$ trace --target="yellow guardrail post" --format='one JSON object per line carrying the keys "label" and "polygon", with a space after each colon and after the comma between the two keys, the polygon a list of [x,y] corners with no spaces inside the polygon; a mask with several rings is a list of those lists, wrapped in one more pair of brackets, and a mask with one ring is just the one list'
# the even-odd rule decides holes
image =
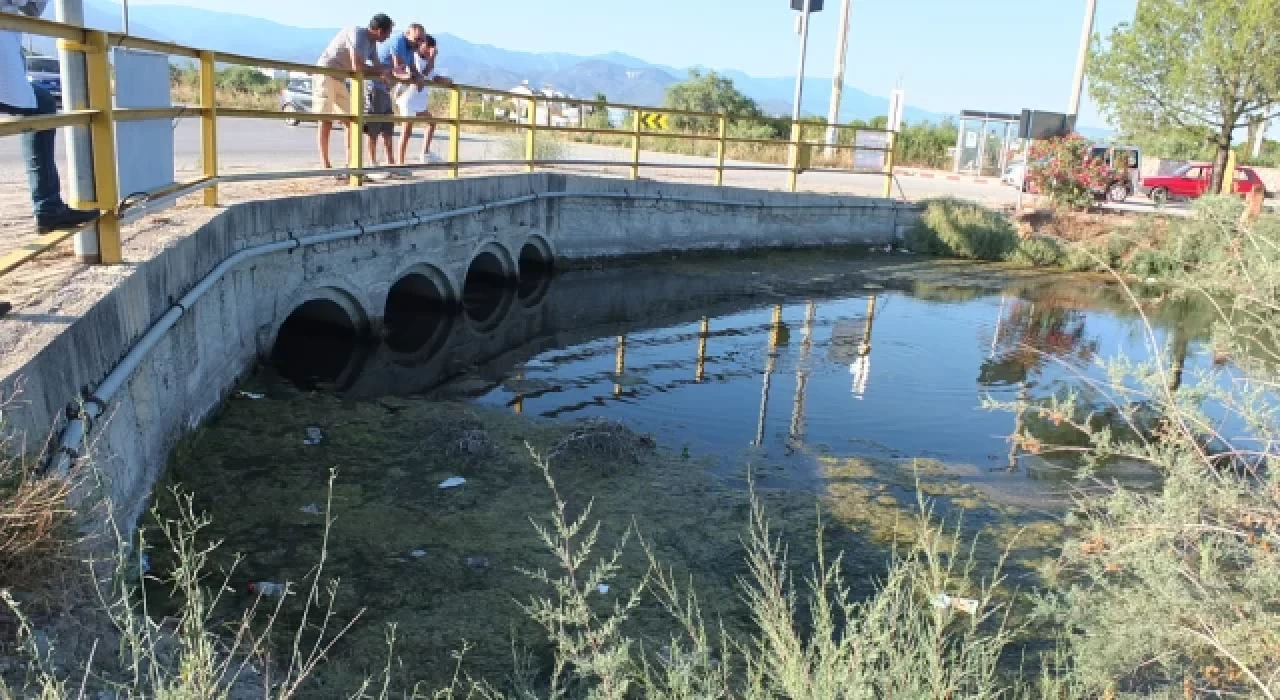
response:
{"label": "yellow guardrail post", "polygon": [[788,169],[788,190],[794,193],[797,189],[797,185],[799,168],[799,158],[801,127],[799,123],[793,123],[791,129],[791,136],[789,148]]}
{"label": "yellow guardrail post", "polygon": [[351,79],[350,97],[350,109],[352,117],[347,125],[348,135],[348,150],[349,158],[348,167],[353,171],[349,180],[349,186],[358,187],[363,184],[364,138],[364,111],[365,79],[363,73],[357,71]]}
{"label": "yellow guardrail post", "polygon": [[715,185],[719,186],[723,185],[724,168],[726,153],[727,117],[722,114],[718,119],[717,162],[715,176]]}
{"label": "yellow guardrail post", "polygon": [[[201,156],[203,175],[210,179],[218,177],[218,162],[216,108],[216,78],[215,55],[213,51],[201,51],[200,56],[200,90],[202,147]],[[215,181],[204,189],[203,200],[204,206],[213,207],[218,206],[218,189]]]}
{"label": "yellow guardrail post", "polygon": [[100,262],[104,264],[119,264],[122,260],[120,225],[116,211],[119,200],[119,189],[117,177],[111,70],[108,53],[108,35],[103,31],[89,30],[86,34],[86,78],[89,106],[95,113],[90,119],[96,205],[101,212],[97,225]]}
{"label": "yellow guardrail post", "polygon": [[887,150],[885,159],[886,169],[884,191],[884,198],[892,198],[893,173],[896,147],[896,132],[889,132],[887,143]]}
{"label": "yellow guardrail post", "polygon": [[456,179],[459,175],[458,164],[460,156],[460,139],[461,129],[460,125],[462,93],[459,85],[453,85],[450,89],[450,142],[448,152],[448,161],[451,165],[448,171],[449,177]]}
{"label": "yellow guardrail post", "polygon": [[535,97],[529,97],[526,102],[529,118],[529,127],[526,133],[525,150],[526,171],[530,173],[534,172],[535,168],[534,162],[536,159],[536,138],[537,116],[537,102]]}
{"label": "yellow guardrail post", "polygon": [[642,112],[637,109],[632,111],[632,121],[631,166],[628,179],[635,180],[639,178],[640,139]]}

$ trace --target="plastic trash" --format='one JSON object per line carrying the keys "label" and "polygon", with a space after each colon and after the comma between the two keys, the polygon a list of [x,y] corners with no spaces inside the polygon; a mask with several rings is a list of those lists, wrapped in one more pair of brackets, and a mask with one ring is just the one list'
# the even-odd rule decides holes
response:
{"label": "plastic trash", "polygon": [[425,557],[427,555],[427,551],[423,549],[415,549],[410,552],[410,556],[416,559]]}
{"label": "plastic trash", "polygon": [[323,514],[323,510],[317,503],[311,503],[300,508],[300,512],[307,515],[318,516]]}
{"label": "plastic trash", "polygon": [[478,571],[486,569],[490,566],[490,562],[488,558],[484,556],[469,556],[465,558],[464,563],[470,568]]}
{"label": "plastic trash", "polygon": [[611,587],[607,584],[600,583],[597,587],[597,591],[601,594],[607,594]]}
{"label": "plastic trash", "polygon": [[323,434],[319,427],[313,426],[308,426],[306,429],[306,437],[303,442],[304,445],[317,445],[323,440]]}
{"label": "plastic trash", "polygon": [[267,598],[279,597],[287,593],[287,584],[271,582],[254,582],[247,585],[249,594]]}
{"label": "plastic trash", "polygon": [[930,602],[935,608],[944,609],[948,608],[971,615],[976,615],[978,611],[980,603],[978,600],[966,598],[950,596],[944,593],[939,593],[930,599]]}
{"label": "plastic trash", "polygon": [[439,489],[449,489],[458,487],[466,483],[465,479],[461,477],[450,477],[439,484]]}
{"label": "plastic trash", "polygon": [[246,391],[238,391],[235,396],[238,398],[253,400],[260,400],[266,398],[265,394]]}

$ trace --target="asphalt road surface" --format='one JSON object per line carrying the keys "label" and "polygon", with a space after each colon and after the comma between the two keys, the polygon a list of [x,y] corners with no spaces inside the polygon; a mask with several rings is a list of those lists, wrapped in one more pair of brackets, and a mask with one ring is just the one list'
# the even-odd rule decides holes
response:
{"label": "asphalt road surface", "polygon": [[[289,127],[278,121],[227,118],[219,121],[219,163],[221,171],[231,173],[267,170],[297,170],[316,168],[318,164],[316,128],[311,124]],[[1016,200],[1016,191],[1006,186],[901,177],[899,182],[903,192],[911,200],[947,195],[980,200],[994,205],[1011,204]],[[884,178],[873,175],[833,173],[806,173],[800,177],[801,189],[877,196],[882,193]],[[520,158],[521,147],[515,138],[484,134],[464,134],[460,146],[461,160],[503,160]],[[180,172],[196,172],[199,166],[200,137],[198,120],[182,119],[174,127],[176,168]],[[630,161],[629,149],[569,142],[565,147],[564,159],[618,162],[620,170]],[[6,184],[24,182],[19,138],[0,138],[0,181]],[[726,172],[726,184],[764,188],[785,187],[785,172],[731,172]],[[641,161],[676,165],[713,164],[714,159],[642,150]],[[684,168],[669,168],[662,175],[678,175],[681,180],[711,182],[713,172]],[[337,131],[331,144],[331,155],[335,164],[343,159],[342,133]],[[434,150],[443,156],[447,147],[447,130],[438,129]],[[418,151],[422,130],[418,129],[410,149],[411,156]],[[60,134],[58,142],[59,161],[64,164],[63,139]],[[728,160],[729,165],[746,164]],[[603,172],[612,168],[597,168]]]}
{"label": "asphalt road surface", "polygon": [[[316,127],[310,123],[291,128],[278,121],[225,118],[219,121],[219,167],[223,173],[311,169],[318,166]],[[953,196],[982,202],[994,206],[1012,206],[1018,201],[1016,189],[999,183],[980,184],[972,182],[902,176],[894,186],[894,194],[914,200],[940,196]],[[883,176],[824,172],[810,172],[800,176],[800,188],[804,190],[878,196],[883,192]],[[463,134],[460,149],[461,160],[507,160],[521,158],[521,142],[512,137],[486,134]],[[181,119],[174,126],[176,169],[183,174],[198,172],[200,144],[199,123],[194,119]],[[630,159],[629,149],[567,142],[562,159],[619,162],[618,168],[583,166],[577,170],[622,173]],[[18,137],[0,138],[0,184],[25,183]],[[725,177],[726,185],[779,189],[785,186],[785,172],[729,171]],[[641,161],[673,165],[714,164],[714,159],[642,150]],[[640,174],[689,181],[711,182],[712,171],[686,168],[667,168],[656,174],[652,169],[642,169]],[[1155,212],[1153,203],[1137,195],[1126,203],[1107,207],[1137,212]],[[342,132],[336,132],[330,147],[335,164],[343,158]],[[443,155],[447,146],[447,130],[440,128],[436,135],[435,152]],[[418,128],[409,153],[418,153],[422,130]],[[1173,214],[1185,210],[1186,204],[1172,204],[1165,208]],[[63,140],[59,135],[59,161],[64,163]],[[747,163],[728,161],[730,165]]]}

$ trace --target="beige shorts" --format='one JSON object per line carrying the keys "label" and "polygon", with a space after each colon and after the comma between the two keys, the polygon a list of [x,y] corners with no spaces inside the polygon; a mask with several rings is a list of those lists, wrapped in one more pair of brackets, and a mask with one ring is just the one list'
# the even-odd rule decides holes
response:
{"label": "beige shorts", "polygon": [[345,114],[350,112],[351,106],[349,89],[344,81],[330,76],[319,75],[313,77],[313,112],[324,114]]}

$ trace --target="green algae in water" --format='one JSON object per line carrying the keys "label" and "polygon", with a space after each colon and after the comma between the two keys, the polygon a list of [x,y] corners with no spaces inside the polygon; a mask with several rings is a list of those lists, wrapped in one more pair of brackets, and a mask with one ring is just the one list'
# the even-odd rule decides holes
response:
{"label": "green algae in water", "polygon": [[[235,620],[252,601],[245,588],[253,581],[302,582],[319,560],[324,518],[313,506],[325,504],[330,470],[337,470],[326,575],[339,580],[336,629],[364,610],[359,622],[335,647],[321,673],[317,694],[341,696],[386,665],[386,626],[397,625],[397,652],[407,679],[434,687],[446,686],[454,670],[453,651],[471,645],[464,667],[473,677],[500,680],[512,673],[512,643],[545,662],[550,654],[539,628],[524,616],[517,604],[548,592],[517,570],[554,567],[529,520],[545,521],[554,503],[528,448],[547,454],[580,424],[535,420],[460,403],[421,401],[346,402],[330,395],[298,394],[283,400],[233,401],[174,451],[167,484],[194,494],[196,509],[212,516],[209,538],[223,541],[214,565],[228,567],[235,553],[244,555],[218,614],[225,621]],[[697,460],[650,448],[633,463],[605,466],[591,455],[564,450],[551,467],[573,516],[592,502],[592,516],[602,522],[601,556],[633,521],[662,562],[695,581],[707,615],[744,639],[749,625],[736,579],[747,572],[739,538],[748,517],[749,494],[722,484]],[[812,561],[816,513],[812,498],[784,490],[760,493],[793,548],[796,563]],[[654,600],[646,600],[627,631],[639,639],[669,640],[670,621]],[[642,551],[632,544],[622,557],[623,573],[600,602],[607,604],[639,583],[648,566]],[[465,433],[482,430],[494,448],[480,461],[458,454],[457,444]],[[298,618],[299,594],[275,640],[283,649]],[[320,427],[324,437],[318,445],[304,445],[308,427]],[[467,480],[460,488],[440,489],[439,483],[457,475]],[[171,565],[162,551],[152,554],[157,573]],[[173,514],[171,499],[160,497],[160,512]],[[166,592],[155,586],[150,595],[161,600]]]}
{"label": "green algae in water", "polygon": [[[777,450],[793,418],[775,397],[772,423],[754,415],[769,315],[757,302],[737,302],[721,309],[739,319],[713,318],[707,382],[693,382],[698,315],[685,318],[690,328],[670,330],[673,356],[644,357],[661,345],[633,337],[626,370],[617,374],[612,337],[625,319],[641,335],[660,324],[649,318],[610,318],[607,332],[555,326],[546,332],[567,334],[565,356],[543,356],[523,374],[510,365],[466,366],[462,392],[494,407],[410,398],[355,400],[271,389],[262,401],[234,401],[175,451],[168,478],[196,496],[197,507],[214,517],[210,535],[225,540],[218,563],[226,566],[237,551],[245,555],[219,616],[234,621],[249,602],[244,586],[251,581],[301,581],[317,562],[324,520],[315,507],[325,503],[330,469],[337,472],[328,574],[341,580],[337,610],[340,624],[366,610],[358,625],[334,649],[313,695],[343,696],[386,664],[385,629],[397,624],[397,677],[432,688],[446,685],[456,667],[452,652],[470,643],[465,669],[470,676],[500,683],[512,673],[512,647],[529,650],[537,669],[550,660],[542,632],[522,614],[517,603],[549,593],[516,570],[554,566],[528,518],[544,521],[553,501],[525,443],[546,455],[582,424],[527,418],[499,408],[517,394],[526,413],[559,411],[557,401],[591,408],[580,415],[618,419],[655,433],[669,448],[623,449],[630,459],[566,450],[551,465],[572,517],[593,501],[593,517],[603,522],[601,556],[633,522],[663,563],[692,578],[708,620],[723,621],[730,634],[744,641],[752,632],[737,580],[746,570],[740,538],[748,520],[747,479],[753,481],[800,577],[809,572],[820,510],[826,547],[845,554],[846,577],[857,594],[869,593],[890,557],[889,547],[911,541],[921,493],[940,518],[964,518],[964,538],[982,533],[979,570],[1013,547],[1017,561],[1014,582],[1049,564],[1063,535],[1042,501],[1004,499],[1008,484],[972,462],[1005,457],[987,450],[920,450],[930,433],[912,424],[915,414],[877,433],[873,420],[887,408],[880,396],[906,406],[926,406],[919,396],[872,392],[857,413],[846,403],[809,405],[810,415],[855,415],[865,420],[823,433],[816,421],[791,460]],[[804,301],[856,282],[867,268],[826,256],[769,257],[760,274],[732,260],[670,266],[686,274],[709,275]],[[878,273],[885,286],[908,288],[922,275],[932,275],[948,302],[976,277],[973,266],[900,261]],[[873,392],[899,361],[916,373],[930,368],[888,342],[904,328],[890,323],[914,298],[894,293],[896,309],[878,311]],[[826,331],[809,334],[795,305],[776,339],[781,366],[795,360],[812,337],[811,365],[823,354]],[[988,363],[985,349],[972,365],[934,380],[962,378],[967,390],[952,407],[973,408],[984,371],[1003,381],[1011,365],[1025,379],[1024,364]],[[648,598],[624,633],[656,648],[668,642],[672,621]],[[598,601],[605,606],[638,583],[648,562],[634,544],[622,558],[623,574]],[[698,301],[677,293],[648,313],[704,314],[722,300],[707,287]],[[858,321],[866,311],[864,300],[827,304],[819,320]],[[652,419],[663,399],[691,409],[677,426]],[[737,376],[753,383],[745,402],[714,391]],[[984,286],[990,293],[1007,289],[1014,272],[1003,271]],[[936,413],[955,425],[974,416],[938,405]],[[807,285],[784,284],[798,266],[815,272]],[[851,362],[832,335],[827,363]],[[931,348],[946,344],[928,333],[902,338]],[[580,313],[588,295],[577,292],[559,301]],[[493,350],[517,363],[530,354],[504,346]],[[746,404],[752,409],[733,426],[723,416]],[[991,429],[962,431],[964,440],[991,438]],[[665,287],[674,272],[664,266],[654,289]],[[596,386],[573,389],[579,376],[594,377]],[[546,349],[545,337],[521,337],[533,347]],[[322,439],[307,445],[308,427],[319,428]],[[1005,305],[987,300],[993,322]],[[778,370],[774,392],[791,388]],[[457,476],[466,482],[443,490],[439,484]],[[603,338],[593,352],[577,352]],[[738,454],[754,435],[755,447]]]}

